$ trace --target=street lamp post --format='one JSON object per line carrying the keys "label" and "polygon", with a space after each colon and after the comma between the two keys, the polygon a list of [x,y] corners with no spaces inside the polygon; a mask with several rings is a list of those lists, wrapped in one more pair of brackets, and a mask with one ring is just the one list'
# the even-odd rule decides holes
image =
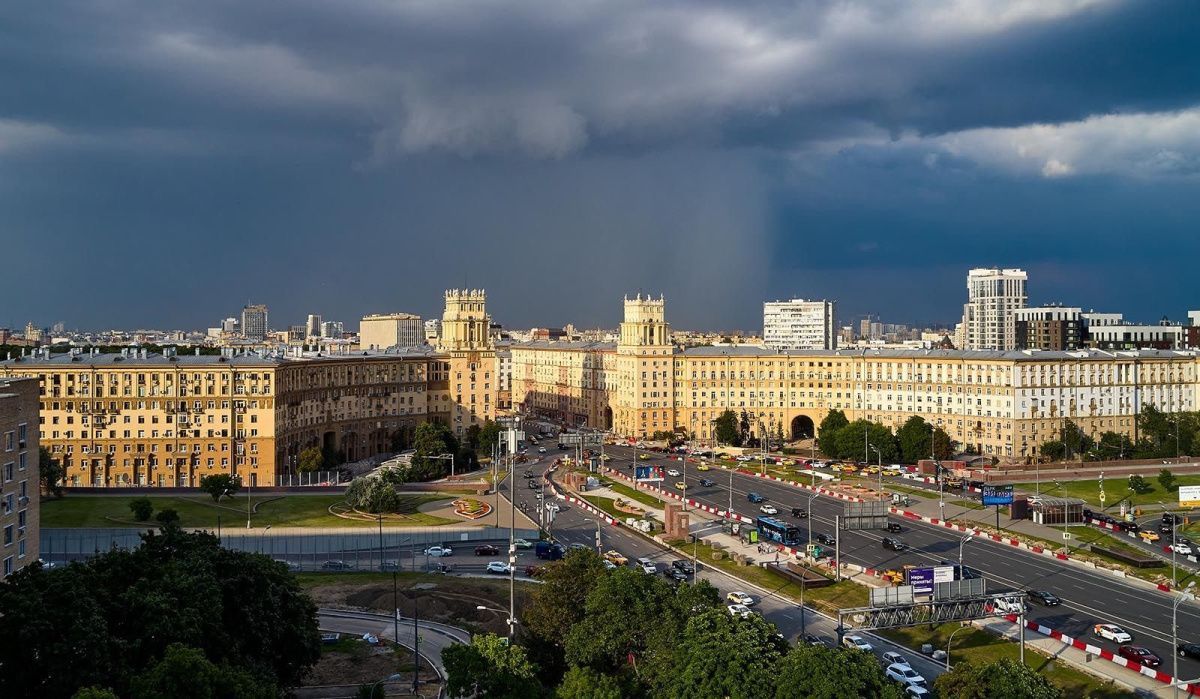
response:
{"label": "street lamp post", "polygon": [[511,646],[512,639],[514,634],[515,619],[510,614],[508,610],[482,605],[477,605],[475,610],[482,611],[490,611],[504,614],[509,628],[508,634],[508,638]]}
{"label": "street lamp post", "polygon": [[877,457],[877,468],[879,469],[878,478],[878,491],[882,496],[884,493],[882,483],[882,458],[880,449],[873,445],[870,445],[870,449],[876,453]]}
{"label": "street lamp post", "polygon": [[[1191,591],[1196,585],[1196,581],[1191,581],[1179,595],[1173,604],[1172,615],[1172,649],[1176,649],[1178,640],[1177,635],[1177,610],[1181,603],[1194,597]],[[1172,680],[1173,696],[1178,698],[1178,660],[1179,652],[1173,652],[1173,661]]]}
{"label": "street lamp post", "polygon": [[596,545],[596,549],[598,554],[602,554],[601,528],[599,522],[590,518],[585,519],[585,521],[595,524],[596,528],[596,535],[595,539]]}
{"label": "street lamp post", "polygon": [[959,559],[960,575],[961,575],[963,563],[963,549],[966,543],[973,539],[973,534],[967,534],[960,540],[959,551]]}
{"label": "street lamp post", "polygon": [[381,679],[372,684],[368,695],[373,698],[375,695],[375,689],[381,686],[383,683],[395,681],[402,679],[402,677],[398,672]]}
{"label": "street lamp post", "polygon": [[948,672],[950,668],[950,654],[952,641],[955,634],[969,626],[968,624],[964,624],[953,631],[948,639],[945,663],[945,668]]}

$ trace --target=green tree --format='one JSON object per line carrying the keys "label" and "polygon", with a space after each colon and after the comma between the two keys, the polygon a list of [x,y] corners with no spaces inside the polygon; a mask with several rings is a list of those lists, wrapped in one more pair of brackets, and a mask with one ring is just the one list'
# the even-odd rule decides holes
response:
{"label": "green tree", "polygon": [[589,668],[572,667],[566,673],[555,694],[558,699],[621,699],[630,694],[619,679],[611,675],[603,674]]}
{"label": "green tree", "polygon": [[52,456],[51,452],[45,447],[39,447],[39,474],[42,492],[58,498],[63,497],[64,487],[63,483],[65,474],[61,462]]}
{"label": "green tree", "polygon": [[[833,650],[825,647],[800,644],[790,650],[779,665],[776,680],[775,699],[791,699],[796,696],[812,699],[847,699],[855,697],[874,697],[880,699],[901,699],[904,695],[898,684],[890,680],[874,657],[864,652]],[[951,697],[956,695],[944,694],[942,696]]]}
{"label": "green tree", "polygon": [[414,439],[415,452],[410,470],[410,480],[420,482],[432,480],[443,477],[450,472],[449,460],[429,458],[449,454],[459,455],[459,445],[449,428],[438,422],[425,422],[418,426]]}
{"label": "green tree", "polygon": [[166,527],[179,524],[180,516],[176,510],[172,508],[164,508],[155,515],[155,520],[159,522],[162,526]]}
{"label": "green tree", "polygon": [[148,521],[152,515],[154,509],[153,504],[148,498],[143,497],[134,499],[129,502],[128,506],[136,521]]}
{"label": "green tree", "polygon": [[1158,473],[1157,480],[1165,492],[1172,492],[1176,487],[1176,478],[1170,470],[1164,468]]}
{"label": "green tree", "polygon": [[446,689],[448,695],[454,697],[472,696],[479,697],[531,697],[539,695],[541,689],[535,677],[536,669],[527,657],[525,649],[493,634],[480,634],[473,637],[470,645],[453,644],[443,649],[442,658],[448,675]]}
{"label": "green tree", "polygon": [[934,449],[933,453],[936,459],[941,460],[947,460],[953,457],[956,450],[956,445],[947,432],[940,427],[936,427],[934,431],[933,443]]}
{"label": "green tree", "polygon": [[1059,460],[1065,457],[1067,449],[1065,444],[1059,440],[1050,440],[1042,444],[1039,450],[1040,455],[1051,460]]}
{"label": "green tree", "polygon": [[161,697],[171,697],[175,699],[234,699],[260,697],[264,699],[271,699],[278,694],[276,687],[262,684],[248,671],[224,665],[217,665],[211,662],[201,650],[177,642],[167,647],[162,659],[133,680],[131,696],[135,699],[155,699]]}
{"label": "green tree", "polygon": [[738,427],[737,416],[732,410],[726,409],[719,417],[714,420],[714,435],[717,443],[732,446],[740,446],[741,442],[741,436]]}
{"label": "green tree", "polygon": [[968,662],[958,662],[951,671],[940,675],[933,684],[939,696],[957,699],[1060,699],[1063,695],[1062,690],[1052,684],[1043,676],[1028,667],[1010,659],[1004,659],[978,667]]}
{"label": "green tree", "polygon": [[933,455],[931,426],[922,418],[918,416],[911,416],[897,432],[896,438],[899,445],[900,459],[905,463],[915,463],[920,460],[929,458]]}
{"label": "green tree", "polygon": [[788,647],[776,634],[776,627],[755,614],[746,619],[735,618],[722,609],[712,608],[690,617],[676,640],[668,645],[663,655],[669,669],[656,675],[654,696],[666,699],[689,699],[693,697],[727,697],[731,699],[755,699],[775,693],[777,665]]}
{"label": "green tree", "polygon": [[540,579],[542,584],[537,586],[523,615],[524,629],[558,646],[565,644],[570,629],[583,619],[586,601],[590,593],[607,572],[602,560],[596,552],[590,549],[571,550],[563,560],[547,565]]}
{"label": "green tree", "polygon": [[285,568],[264,556],[226,549],[210,534],[171,527],[143,534],[139,548],[104,552],[81,563],[48,572],[34,566],[17,571],[0,586],[0,667],[5,668],[5,691],[13,696],[69,696],[79,687],[110,687],[119,696],[131,696],[136,680],[151,681],[145,676],[164,660],[168,648],[176,642],[198,650],[211,664],[250,674],[257,686],[279,691],[296,685],[321,652],[314,603]]}
{"label": "green tree", "polygon": [[237,492],[241,486],[241,480],[229,474],[222,473],[203,476],[200,480],[200,489],[210,495],[215,502],[219,502],[220,498],[224,495],[231,496]]}
{"label": "green tree", "polygon": [[1073,457],[1090,452],[1094,445],[1094,442],[1074,421],[1067,419],[1060,431],[1060,440],[1066,448],[1068,457]]}
{"label": "green tree", "polygon": [[738,426],[739,434],[744,442],[750,431],[750,418],[748,412],[744,409],[742,409],[738,421]]}
{"label": "green tree", "polygon": [[886,462],[894,460],[899,455],[895,437],[887,427],[881,424],[864,420],[857,420],[837,430],[835,458],[840,458],[876,462],[877,458],[875,454],[869,447],[874,446],[879,449],[882,461]]}
{"label": "green tree", "polygon": [[1133,454],[1133,445],[1128,436],[1111,431],[1107,431],[1102,433],[1096,447],[1097,457],[1103,460],[1114,460],[1128,458]]}
{"label": "green tree", "polygon": [[303,473],[314,472],[321,470],[325,463],[324,455],[320,449],[314,446],[303,450],[299,455],[298,464],[298,470]]}
{"label": "green tree", "polygon": [[1145,494],[1151,492],[1154,488],[1140,475],[1135,475],[1130,475],[1128,481],[1130,490],[1137,494]]}
{"label": "green tree", "polygon": [[72,695],[72,699],[121,699],[110,689],[93,686],[91,687],[81,688]]}
{"label": "green tree", "polygon": [[480,428],[478,449],[480,453],[488,454],[499,439],[502,430],[500,425],[496,422],[492,420],[486,420]]}
{"label": "green tree", "polygon": [[[345,495],[346,501],[353,509],[374,514],[385,513],[393,513],[399,510],[402,502],[391,479],[379,476],[368,475],[355,478],[347,489]],[[403,478],[402,475],[394,478]]]}
{"label": "green tree", "polygon": [[481,443],[481,436],[482,428],[477,424],[472,424],[465,430],[463,447],[477,453],[480,449]]}
{"label": "green tree", "polygon": [[822,420],[817,432],[818,447],[825,455],[836,457],[838,432],[850,423],[842,410],[831,410]]}

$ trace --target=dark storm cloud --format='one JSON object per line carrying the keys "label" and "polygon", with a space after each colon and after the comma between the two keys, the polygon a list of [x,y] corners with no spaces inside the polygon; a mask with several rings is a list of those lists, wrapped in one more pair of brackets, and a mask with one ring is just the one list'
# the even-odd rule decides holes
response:
{"label": "dark storm cloud", "polygon": [[[372,310],[433,311],[447,285],[487,286],[494,315],[508,323],[614,323],[623,291],[666,292],[675,324],[693,327],[754,327],[764,295],[837,296],[844,307],[930,319],[954,316],[966,265],[1019,263],[1045,273],[1031,288],[1076,269],[1092,278],[1122,267],[1122,221],[1170,240],[1187,237],[1187,219],[1163,212],[1190,207],[1183,180],[1197,172],[1197,4],[1070,0],[947,0],[943,2],[541,2],[116,2],[0,6],[0,230],[21,262],[0,284],[8,300],[0,324],[64,318],[78,325],[204,325],[252,298],[270,303],[278,326],[315,311],[346,320]],[[907,271],[933,280],[929,296],[890,294]],[[106,304],[81,303],[95,273],[105,274]],[[1187,300],[1178,297],[1134,300],[1171,313]]]}

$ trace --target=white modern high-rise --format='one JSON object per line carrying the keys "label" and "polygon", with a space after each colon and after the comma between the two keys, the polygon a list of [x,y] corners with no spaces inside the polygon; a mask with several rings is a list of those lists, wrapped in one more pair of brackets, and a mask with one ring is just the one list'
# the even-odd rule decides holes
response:
{"label": "white modern high-rise", "polygon": [[835,302],[823,300],[808,301],[803,299],[793,299],[788,301],[765,302],[763,314],[763,340],[766,348],[779,350],[798,349],[815,350],[831,350],[836,348],[837,338],[837,329],[835,315]]}
{"label": "white modern high-rise", "polygon": [[976,268],[969,271],[967,283],[968,299],[963,311],[964,345],[961,349],[972,350],[1013,350],[1016,345],[1014,310],[1027,307],[1028,298],[1026,289],[1027,273],[1021,269]]}
{"label": "white modern high-rise", "polygon": [[308,314],[306,321],[306,337],[321,337],[322,318],[320,314]]}

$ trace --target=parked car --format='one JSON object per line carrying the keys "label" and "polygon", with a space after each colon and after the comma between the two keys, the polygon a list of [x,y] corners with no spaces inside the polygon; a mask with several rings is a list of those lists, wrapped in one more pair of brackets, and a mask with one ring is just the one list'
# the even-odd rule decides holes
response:
{"label": "parked car", "polygon": [[898,538],[894,537],[886,537],[882,539],[883,547],[897,552],[902,551],[908,548],[907,544]]}
{"label": "parked car", "polygon": [[1105,624],[1096,624],[1093,628],[1093,634],[1100,638],[1120,643],[1130,643],[1133,639],[1131,635],[1120,627],[1114,624]]}
{"label": "parked car", "polygon": [[869,653],[873,652],[873,647],[867,640],[860,636],[854,635],[848,635],[843,637],[843,646],[850,649],[862,650]]}
{"label": "parked car", "polygon": [[1057,596],[1049,591],[1037,590],[1029,590],[1027,593],[1030,600],[1035,602],[1044,606],[1057,606],[1061,604],[1061,599]]}
{"label": "parked car", "polygon": [[486,572],[490,574],[510,574],[511,568],[508,563],[500,561],[490,561],[486,567]]}
{"label": "parked car", "polygon": [[475,547],[474,552],[475,556],[492,556],[499,555],[500,551],[497,546],[490,544],[485,544]]}
{"label": "parked car", "polygon": [[1135,662],[1143,666],[1153,668],[1159,667],[1162,663],[1162,658],[1145,647],[1130,645],[1123,645],[1118,648],[1118,654],[1130,661]]}
{"label": "parked car", "polygon": [[349,570],[353,568],[353,566],[347,562],[342,560],[327,560],[322,565],[322,569],[339,571],[344,570]]}
{"label": "parked car", "polygon": [[796,518],[804,519],[809,517],[809,513],[806,509],[798,507],[793,507],[791,511],[792,516]]}
{"label": "parked car", "polygon": [[759,511],[764,514],[769,515],[775,515],[779,514],[779,510],[773,505],[769,504],[764,504],[760,506]]}
{"label": "parked car", "polygon": [[728,593],[726,599],[733,604],[747,605],[747,606],[755,604],[753,597],[742,591],[733,591]]}
{"label": "parked car", "polygon": [[701,478],[698,482],[701,487],[711,487],[715,485],[715,483],[713,480],[706,478]]}
{"label": "parked car", "polygon": [[424,555],[432,557],[444,557],[451,556],[453,552],[452,548],[448,546],[435,545],[424,550]]}

